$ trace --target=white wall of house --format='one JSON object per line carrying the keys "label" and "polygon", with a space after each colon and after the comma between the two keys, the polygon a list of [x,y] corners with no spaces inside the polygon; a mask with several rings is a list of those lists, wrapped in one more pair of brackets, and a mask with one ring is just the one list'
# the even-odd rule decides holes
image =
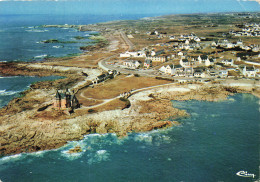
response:
{"label": "white wall of house", "polygon": [[172,65],[172,67],[169,65],[168,64],[165,68],[165,73],[171,75],[173,75],[175,72],[174,65]]}
{"label": "white wall of house", "polygon": [[151,56],[146,58],[150,60],[153,62],[165,62],[166,61],[166,57],[159,57]]}
{"label": "white wall of house", "polygon": [[247,70],[247,67],[245,66],[242,71],[242,74],[247,77],[256,77],[256,70],[255,69],[253,70]]}

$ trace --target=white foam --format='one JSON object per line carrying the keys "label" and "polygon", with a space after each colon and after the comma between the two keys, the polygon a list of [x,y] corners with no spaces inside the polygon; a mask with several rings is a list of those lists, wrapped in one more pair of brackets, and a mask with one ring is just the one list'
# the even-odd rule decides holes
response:
{"label": "white foam", "polygon": [[[1,90],[0,92],[0,96],[4,96],[13,95],[22,91],[9,91]],[[3,93],[3,91],[4,91],[4,92]]]}
{"label": "white foam", "polygon": [[228,101],[230,101],[234,102],[236,100],[233,98],[229,98]]}
{"label": "white foam", "polygon": [[33,58],[44,58],[48,56],[47,54],[43,54],[43,55],[36,56]]}
{"label": "white foam", "polygon": [[109,152],[106,151],[108,150],[99,150],[93,155],[94,154],[89,154],[88,157],[89,157],[88,162],[90,164],[103,162],[101,161],[107,161],[109,160],[109,156],[110,156]]}
{"label": "white foam", "polygon": [[143,133],[144,134],[138,134],[134,137],[134,141],[144,142],[150,144],[152,143],[153,139],[153,137],[151,135]]}
{"label": "white foam", "polygon": [[63,46],[53,46],[53,48],[61,48]]}
{"label": "white foam", "polygon": [[51,150],[46,150],[44,151],[37,151],[39,152],[28,153],[28,155],[39,157],[43,157],[44,153],[48,152],[49,151]]}
{"label": "white foam", "polygon": [[22,154],[14,154],[16,155],[6,156],[0,159],[0,165],[2,165],[6,163],[13,162],[15,162],[24,158],[25,156]]}
{"label": "white foam", "polygon": [[40,33],[45,32],[45,30],[33,29],[31,30],[26,30],[26,32],[31,32]]}
{"label": "white foam", "polygon": [[96,152],[98,153],[96,154],[101,155],[103,155],[108,151],[104,150],[100,150]]}

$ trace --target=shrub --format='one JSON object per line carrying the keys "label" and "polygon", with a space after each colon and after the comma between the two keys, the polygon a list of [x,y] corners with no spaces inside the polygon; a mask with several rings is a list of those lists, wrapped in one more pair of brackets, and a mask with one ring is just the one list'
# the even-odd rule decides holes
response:
{"label": "shrub", "polygon": [[95,113],[97,111],[93,109],[89,109],[88,112],[91,113]]}

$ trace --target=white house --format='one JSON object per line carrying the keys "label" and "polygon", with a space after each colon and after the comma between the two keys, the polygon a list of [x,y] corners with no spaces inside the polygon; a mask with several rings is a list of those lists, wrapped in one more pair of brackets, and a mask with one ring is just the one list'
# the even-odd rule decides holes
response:
{"label": "white house", "polygon": [[139,61],[129,60],[127,60],[123,62],[123,65],[129,68],[135,69],[139,67],[141,65]]}
{"label": "white house", "polygon": [[165,73],[170,75],[174,75],[175,72],[174,65],[167,65],[165,68]]}
{"label": "white house", "polygon": [[255,77],[256,76],[256,72],[257,72],[254,67],[255,66],[244,66],[243,71],[242,69],[242,74],[247,77]]}
{"label": "white house", "polygon": [[186,39],[185,44],[189,44],[190,43],[188,39],[187,41]]}
{"label": "white house", "polygon": [[227,59],[220,61],[225,65],[234,66],[234,60],[232,59]]}
{"label": "white house", "polygon": [[220,76],[222,78],[226,78],[228,75],[228,71],[226,70],[219,70],[218,76]]}
{"label": "white house", "polygon": [[156,54],[156,52],[155,51],[151,51],[150,55],[153,56],[157,55]]}
{"label": "white house", "polygon": [[180,65],[176,65],[174,69],[174,75],[178,77],[185,77],[186,74],[185,69],[186,68],[184,68]]}
{"label": "white house", "polygon": [[212,42],[211,46],[213,47],[217,47],[217,43],[215,42],[216,41]]}
{"label": "white house", "polygon": [[206,76],[206,74],[201,70],[198,69],[194,71],[194,77],[197,78],[205,78]]}
{"label": "white house", "polygon": [[140,57],[138,58],[142,57],[146,57],[146,55],[144,51],[132,52],[128,52],[128,51],[124,53],[122,53],[121,52],[120,57],[126,57],[124,58],[135,57]]}
{"label": "white house", "polygon": [[164,73],[165,73],[166,68],[167,67],[163,66],[158,70],[160,71]]}
{"label": "white house", "polygon": [[180,65],[183,67],[190,67],[190,61],[187,60],[189,59],[181,59],[180,61]]}
{"label": "white house", "polygon": [[166,57],[164,56],[151,56],[147,57],[147,59],[152,61],[153,62],[166,62]]}
{"label": "white house", "polygon": [[198,37],[196,37],[195,36],[194,41],[199,42],[202,40]]}
{"label": "white house", "polygon": [[206,62],[208,60],[208,56],[206,55],[201,55],[203,56],[198,56],[198,60],[200,64],[204,62],[205,64],[205,60]]}
{"label": "white house", "polygon": [[206,59],[205,62],[205,66],[208,66],[206,67],[213,65],[214,65],[214,59],[212,58],[208,59]]}
{"label": "white house", "polygon": [[178,55],[179,56],[183,56],[184,54],[182,52],[178,52],[177,56]]}

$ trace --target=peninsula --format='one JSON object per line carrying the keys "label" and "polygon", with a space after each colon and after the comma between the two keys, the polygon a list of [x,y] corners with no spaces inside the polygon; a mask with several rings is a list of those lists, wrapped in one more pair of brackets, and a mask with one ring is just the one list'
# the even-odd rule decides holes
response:
{"label": "peninsula", "polygon": [[[79,56],[59,58],[49,58],[45,61],[25,63],[0,63],[0,75],[4,76],[25,75],[37,76],[58,75],[65,78],[53,81],[46,81],[33,84],[30,89],[22,93],[22,97],[13,99],[8,105],[0,109],[0,151],[1,155],[52,149],[63,146],[68,141],[82,139],[84,135],[92,133],[115,133],[122,138],[130,132],[139,132],[168,127],[181,124],[173,120],[182,117],[190,117],[188,112],[173,107],[170,100],[196,100],[219,101],[225,100],[230,94],[239,93],[251,93],[259,97],[260,93],[259,71],[260,65],[260,13],[228,13],[226,14],[209,14],[173,15],[137,20],[129,20],[110,22],[88,25],[43,25],[47,27],[64,27],[75,28],[81,31],[95,31],[100,32],[90,38],[96,41],[95,45],[80,48],[85,51]],[[50,44],[59,41],[54,39],[46,42]]]}

